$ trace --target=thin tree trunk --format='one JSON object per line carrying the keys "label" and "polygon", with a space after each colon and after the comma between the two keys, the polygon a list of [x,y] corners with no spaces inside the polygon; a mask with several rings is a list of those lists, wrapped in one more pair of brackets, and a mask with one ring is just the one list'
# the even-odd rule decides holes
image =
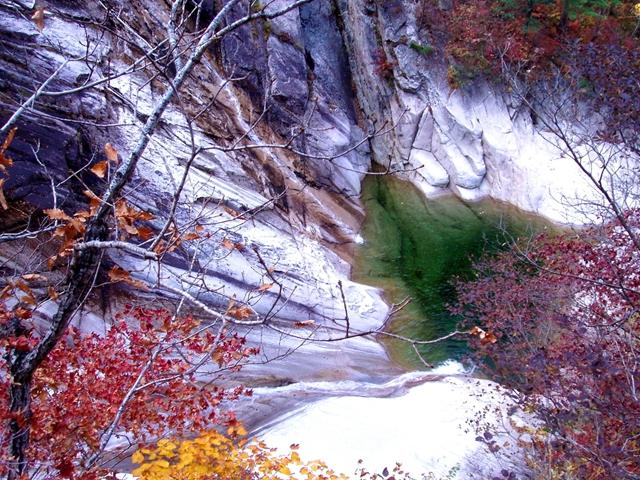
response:
{"label": "thin tree trunk", "polygon": [[27,378],[14,378],[10,388],[10,406],[11,418],[10,422],[11,440],[10,446],[11,464],[8,474],[8,480],[16,480],[27,471],[27,457],[26,452],[29,441],[29,428],[31,416],[31,375]]}

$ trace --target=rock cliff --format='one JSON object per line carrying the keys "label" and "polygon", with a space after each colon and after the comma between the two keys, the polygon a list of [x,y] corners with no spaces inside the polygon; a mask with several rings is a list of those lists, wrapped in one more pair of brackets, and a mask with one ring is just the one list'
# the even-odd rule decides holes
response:
{"label": "rock cliff", "polygon": [[[212,47],[164,115],[127,190],[128,201],[157,216],[151,227],[161,229],[185,169],[190,170],[175,213],[180,229],[199,224],[211,240],[169,254],[160,266],[124,253],[112,253],[110,260],[152,283],[158,277],[171,288],[195,292],[203,302],[223,310],[232,298],[249,300],[258,316],[277,311],[277,322],[315,321],[311,335],[337,335],[332,327],[344,328],[347,315],[353,329],[377,328],[389,311],[376,290],[349,281],[349,259],[363,214],[358,199],[361,180],[374,161],[417,184],[428,195],[452,192],[468,200],[488,195],[558,220],[566,220],[560,199],[576,194],[574,166],[562,161],[525,114],[513,112],[508,97],[488,83],[457,91],[449,89],[442,61],[411,46],[428,42],[430,31],[417,27],[413,2],[374,2],[366,0],[315,0],[278,18],[245,24]],[[13,206],[2,220],[3,230],[15,230],[38,219],[38,209],[56,206],[73,212],[86,202],[85,190],[100,191],[105,183],[87,170],[104,157],[103,146],[109,142],[119,153],[133,150],[142,126],[176,70],[166,52],[170,5],[153,0],[75,2],[52,0],[46,1],[42,32],[32,18],[35,1],[0,0],[0,116],[4,122],[39,88],[39,95],[17,120],[18,134],[9,151],[15,162],[3,188]],[[377,343],[363,339],[298,347],[304,340],[284,336],[279,328],[258,333],[268,359],[294,348],[295,369],[273,363],[274,376],[293,379],[363,375],[361,365],[386,365],[385,353]],[[263,262],[274,269],[284,291],[252,295],[267,279]],[[216,11],[213,2],[205,1],[189,28],[194,31]],[[5,253],[5,271],[24,266],[24,260]],[[227,21],[241,16],[248,6],[240,2]],[[225,239],[240,248],[224,249]],[[189,159],[196,148],[199,152],[192,163]],[[278,0],[270,8],[287,4]]]}

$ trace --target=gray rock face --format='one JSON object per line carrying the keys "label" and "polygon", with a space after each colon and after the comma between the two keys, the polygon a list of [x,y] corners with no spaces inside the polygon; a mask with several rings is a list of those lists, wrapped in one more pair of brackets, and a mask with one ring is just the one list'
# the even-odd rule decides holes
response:
{"label": "gray rock face", "polygon": [[[371,141],[373,159],[384,166],[390,166],[427,193],[437,195],[449,190],[467,200],[475,200],[488,195],[512,203],[521,208],[547,216],[556,221],[577,221],[566,216],[566,206],[560,199],[590,198],[592,193],[575,166],[557,147],[532,126],[530,121],[512,110],[510,98],[496,86],[479,83],[454,91],[447,85],[445,64],[437,55],[420,53],[418,46],[429,43],[429,34],[416,25],[416,3],[407,1],[374,2],[366,0],[342,0],[337,2],[344,27],[342,32],[349,55],[357,97],[365,119],[373,130],[393,125],[392,131]],[[439,9],[451,9],[451,2],[439,2]],[[563,172],[561,177],[548,175],[550,171]]]}
{"label": "gray rock face", "polygon": [[[273,377],[275,382],[320,378],[366,378],[374,372],[393,371],[382,345],[364,337],[343,342],[308,343],[299,338],[327,338],[344,336],[345,302],[352,330],[376,329],[385,318],[388,309],[377,290],[351,282],[345,246],[354,241],[362,215],[357,199],[363,174],[370,169],[368,143],[352,148],[364,135],[357,123],[346,54],[334,15],[326,2],[316,2],[299,12],[295,10],[277,19],[245,25],[227,37],[201,61],[155,131],[126,193],[128,203],[156,215],[150,226],[158,230],[163,225],[194,145],[203,149],[192,165],[175,213],[178,226],[188,232],[197,224],[203,226],[206,240],[187,244],[168,255],[160,266],[121,252],[111,251],[105,264],[122,266],[153,285],[159,278],[168,296],[173,291],[189,291],[214,310],[225,311],[231,299],[247,301],[257,316],[273,315],[270,329],[252,328],[245,333],[261,347],[261,363],[286,354],[288,359],[245,369],[244,380]],[[31,7],[0,0],[0,80],[3,91],[0,106],[2,124],[59,66],[64,65],[41,97],[17,120],[18,134],[8,154],[16,161],[3,188],[10,202],[25,201],[40,209],[55,206],[50,184],[58,185],[55,205],[71,213],[86,206],[85,189],[100,193],[106,183],[88,171],[90,166],[105,159],[104,146],[109,141],[122,157],[135,148],[143,124],[167,88],[161,77],[175,75],[174,65],[157,49],[157,59],[143,67],[142,51],[166,40],[167,7],[153,0],[87,2],[70,10],[68,2],[48,1],[44,30],[40,33],[31,19]],[[243,145],[290,144],[293,150],[264,148],[228,150],[240,138]],[[259,287],[271,281],[262,262],[269,266],[282,287],[257,294]],[[230,17],[230,21],[247,11],[243,3]],[[96,318],[87,314],[87,325],[97,331]],[[111,311],[116,312],[119,300],[114,296]],[[292,327],[303,320],[311,327]],[[205,10],[201,22],[213,13]],[[225,241],[238,247],[224,248]]]}
{"label": "gray rock face", "polygon": [[[338,282],[342,281],[352,328],[375,329],[388,312],[379,292],[348,281],[349,267],[344,246],[354,241],[363,214],[356,195],[372,160],[398,170],[427,193],[451,191],[469,200],[489,195],[558,219],[563,211],[552,200],[583,186],[565,180],[576,173],[553,160],[550,148],[525,117],[511,116],[506,97],[485,84],[465,93],[448,89],[442,64],[410,46],[421,41],[414,19],[414,2],[353,0],[315,1],[278,18],[246,24],[223,38],[202,60],[158,126],[127,192],[128,202],[157,216],[151,227],[161,229],[192,151],[192,145],[203,149],[193,163],[175,214],[180,228],[204,227],[210,241],[185,246],[167,256],[161,268],[121,253],[112,253],[109,261],[136,271],[136,275],[151,282],[158,278],[174,289],[195,292],[211,306],[223,310],[232,298],[248,298],[258,316],[278,311],[276,318],[286,326],[311,319],[327,335],[343,334],[345,310]],[[175,65],[166,57],[168,7],[153,0],[72,2],[49,0],[42,33],[31,19],[33,3],[0,0],[0,120],[5,121],[39,86],[57,71],[44,92],[17,121],[18,133],[9,153],[16,160],[3,188],[11,202],[24,201],[42,209],[54,206],[51,184],[56,185],[55,205],[73,213],[86,204],[85,190],[100,192],[106,183],[89,172],[90,165],[105,159],[103,146],[109,141],[123,156],[135,148],[143,124],[167,88],[164,78],[175,76]],[[321,350],[341,355],[317,355],[317,361],[295,371],[298,378],[308,378],[322,371],[334,375],[338,357],[345,376],[362,374],[358,364],[388,366],[382,346],[363,338],[342,344],[325,343]],[[286,337],[279,328],[261,336],[272,358],[289,349],[306,358],[319,346],[296,349],[296,336]],[[274,268],[283,287],[283,294],[254,292],[268,280],[262,261]],[[213,1],[208,3],[189,28],[200,28],[215,12]],[[227,20],[233,22],[248,10],[241,1]],[[291,148],[252,148],[247,145],[287,145]],[[240,246],[229,250],[221,246],[227,241]],[[275,10],[287,2],[279,0],[268,7]],[[272,368],[284,376],[287,366]],[[242,149],[232,148],[239,138]],[[554,172],[550,179],[539,172]]]}

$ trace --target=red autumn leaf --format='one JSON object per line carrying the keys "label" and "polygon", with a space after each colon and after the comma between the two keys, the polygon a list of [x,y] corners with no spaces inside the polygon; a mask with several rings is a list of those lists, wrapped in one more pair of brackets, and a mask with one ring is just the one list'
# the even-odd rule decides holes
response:
{"label": "red autumn leaf", "polygon": [[26,351],[30,351],[32,347],[30,342],[28,338],[24,336],[21,336],[14,339],[10,342],[10,344],[15,350],[24,352]]}

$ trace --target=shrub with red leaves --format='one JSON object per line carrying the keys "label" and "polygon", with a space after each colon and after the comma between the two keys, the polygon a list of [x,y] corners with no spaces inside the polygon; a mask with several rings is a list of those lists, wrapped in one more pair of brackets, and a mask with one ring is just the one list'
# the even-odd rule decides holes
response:
{"label": "shrub with red leaves", "polygon": [[[532,439],[538,465],[550,466],[561,472],[572,472],[574,478],[605,479],[637,478],[640,473],[640,315],[640,253],[628,233],[616,222],[557,237],[542,236],[522,247],[477,264],[479,276],[475,281],[459,285],[460,304],[455,310],[474,324],[480,324],[498,338],[496,343],[476,342],[476,355],[486,370],[499,381],[524,393],[523,402],[542,420],[543,426]],[[640,210],[625,212],[624,219],[636,233],[640,227]]]}

